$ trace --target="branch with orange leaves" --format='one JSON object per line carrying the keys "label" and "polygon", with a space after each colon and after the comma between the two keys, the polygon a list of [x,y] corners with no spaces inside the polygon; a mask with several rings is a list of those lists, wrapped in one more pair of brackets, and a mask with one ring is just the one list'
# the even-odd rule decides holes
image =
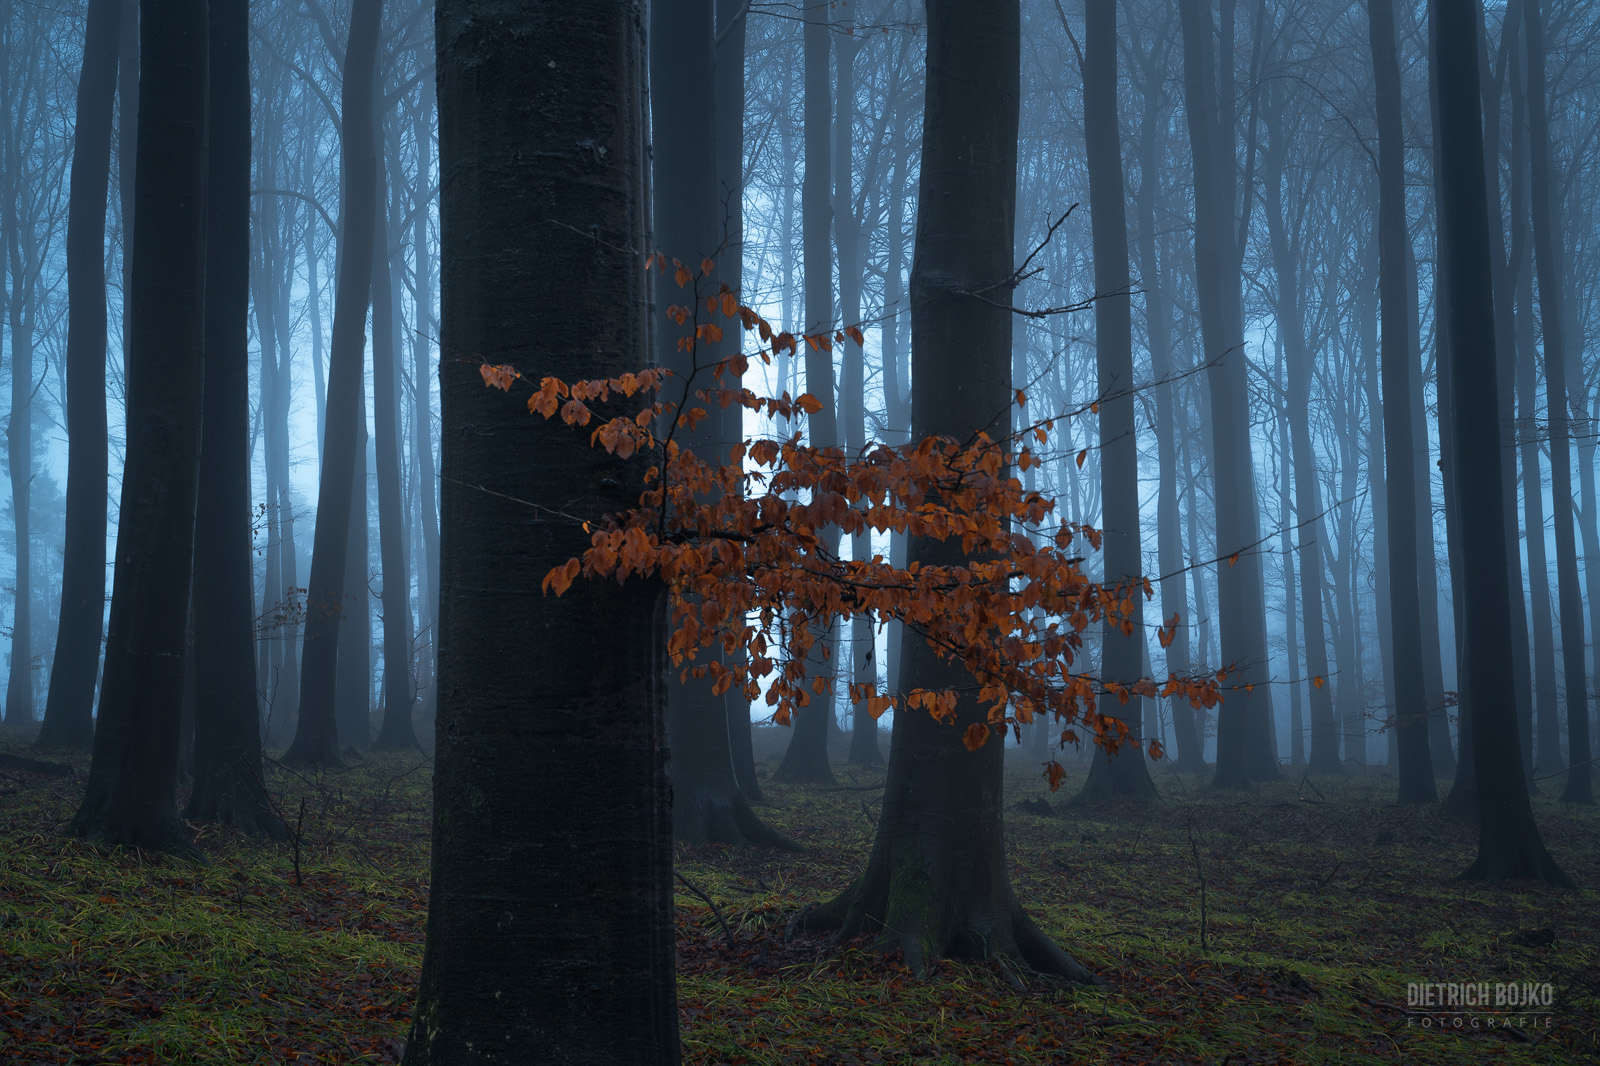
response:
{"label": "branch with orange leaves", "polygon": [[[671,430],[706,418],[705,404],[740,405],[770,418],[796,419],[821,407],[813,396],[763,398],[734,383],[753,357],[740,351],[713,364],[714,386],[689,392],[678,405],[654,398],[670,376],[660,369],[571,384],[545,376],[526,400],[530,411],[581,428],[596,421],[594,405],[639,399],[639,410],[606,419],[591,430],[590,443],[622,458],[650,463],[638,506],[588,526],[590,548],[545,575],[543,590],[560,596],[579,578],[661,577],[672,596],[668,652],[685,677],[706,678],[719,695],[736,686],[748,700],[764,700],[781,725],[831,687],[827,678],[807,677],[806,661],[833,620],[899,621],[969,672],[985,721],[969,724],[962,739],[971,750],[1042,715],[1083,728],[1093,742],[1113,752],[1129,738],[1125,722],[1096,710],[1101,699],[1167,696],[1210,707],[1222,698],[1215,678],[1104,681],[1073,669],[1089,625],[1104,620],[1132,635],[1135,598],[1154,594],[1147,578],[1110,586],[1091,582],[1082,569],[1081,543],[1097,551],[1101,533],[1086,525],[1063,524],[1041,543],[1030,535],[1053,515],[1055,503],[1012,475],[1038,462],[1028,448],[978,434],[966,444],[938,437],[899,447],[871,444],[856,454],[805,446],[801,434],[741,441],[711,463],[671,439]],[[725,288],[701,300],[697,283],[693,307],[672,307],[668,314],[686,331],[684,351],[722,341],[716,322],[698,322],[699,309],[735,322],[758,341],[754,358],[862,339],[858,330],[797,336],[777,330]],[[842,560],[827,549],[830,526],[842,536],[889,532],[959,548],[959,563],[896,566],[882,557]],[[873,684],[851,683],[848,697],[876,717],[894,708],[953,721],[961,694],[953,690],[879,693]],[[481,366],[485,384],[507,390],[526,378],[512,366]],[[674,279],[682,288],[699,279],[674,259]],[[1032,443],[1047,443],[1050,425],[1028,428]],[[1179,620],[1174,616],[1161,631],[1164,645]]]}

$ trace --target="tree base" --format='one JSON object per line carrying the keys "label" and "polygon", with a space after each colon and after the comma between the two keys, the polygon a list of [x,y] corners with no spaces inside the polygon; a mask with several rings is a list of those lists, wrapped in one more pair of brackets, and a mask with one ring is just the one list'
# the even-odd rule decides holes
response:
{"label": "tree base", "polygon": [[735,791],[731,793],[703,793],[686,797],[675,793],[673,807],[673,835],[676,842],[694,844],[719,843],[737,847],[762,847],[794,852],[805,851],[804,845],[766,824],[752,809],[744,797]]}
{"label": "tree base", "polygon": [[[1089,971],[1042,932],[1008,890],[988,915],[964,910],[962,919],[939,918],[919,903],[924,894],[921,886],[909,887],[885,883],[869,885],[870,873],[828,903],[806,906],[790,923],[789,932],[832,933],[836,942],[864,934],[876,934],[874,948],[887,952],[899,950],[907,967],[920,979],[926,979],[931,958],[1007,959],[1024,965],[1034,972],[1092,985],[1104,985],[1104,980]],[[889,882],[885,876],[872,880]]]}
{"label": "tree base", "polygon": [[1115,756],[1108,756],[1102,748],[1096,750],[1087,780],[1081,790],[1066,806],[1075,808],[1087,807],[1117,800],[1145,803],[1159,802],[1161,798],[1145,763],[1143,751],[1136,745],[1129,745]]}
{"label": "tree base", "polygon": [[1516,879],[1530,879],[1561,888],[1572,889],[1575,885],[1554,860],[1536,834],[1496,834],[1496,839],[1486,845],[1481,839],[1477,859],[1456,878],[1463,881],[1482,881],[1488,884],[1497,884]]}

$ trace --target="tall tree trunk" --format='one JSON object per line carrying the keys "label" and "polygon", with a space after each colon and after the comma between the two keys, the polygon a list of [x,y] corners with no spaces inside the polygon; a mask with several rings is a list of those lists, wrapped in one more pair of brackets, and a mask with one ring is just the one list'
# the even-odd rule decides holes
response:
{"label": "tall tree trunk", "polygon": [[[959,0],[929,0],[924,140],[911,300],[913,319],[913,436],[968,439],[979,430],[1001,437],[1010,431],[1012,312],[971,295],[1004,283],[1012,271],[1020,81],[1020,4],[1015,0],[976,5]],[[986,717],[975,699],[959,703],[954,726],[910,710],[900,715],[893,730],[883,812],[863,877],[830,903],[803,911],[796,924],[813,930],[836,929],[842,937],[878,930],[882,947],[902,950],[906,964],[920,974],[935,956],[1010,956],[1039,969],[1087,981],[1089,974],[1044,935],[1021,908],[1008,877],[1002,821],[1003,737],[969,753],[962,741],[963,728]],[[904,649],[903,679],[918,687],[970,686],[973,678],[960,664],[942,661],[925,641],[911,640]],[[915,539],[910,549],[913,563],[954,566],[963,559],[959,543]]]}
{"label": "tall tree trunk", "polygon": [[[1247,731],[1260,728],[1261,708],[1269,703],[1264,611],[1249,408],[1237,271],[1233,269],[1233,182],[1223,185],[1223,174],[1233,177],[1232,124],[1218,121],[1218,96],[1213,71],[1209,6],[1204,0],[1180,0],[1184,55],[1185,108],[1193,160],[1196,220],[1196,279],[1216,463],[1213,467],[1217,514],[1218,592],[1223,668],[1228,670],[1226,698],[1219,711],[1217,767],[1213,787],[1247,788],[1252,777],[1266,777],[1265,767],[1246,767]],[[1231,115],[1232,95],[1221,94]],[[1231,40],[1230,19],[1224,17],[1224,28]]]}
{"label": "tall tree trunk", "polygon": [[[746,38],[748,6],[744,0],[716,0],[717,38],[714,50],[715,82],[715,132],[717,167],[717,186],[728,243],[719,263],[719,278],[737,293],[742,289],[744,229],[742,205],[743,194]],[[737,786],[749,803],[761,803],[763,796],[755,770],[750,702],[732,687],[725,697],[733,770]],[[727,411],[724,432],[728,440],[743,437],[743,410],[731,405]]]}
{"label": "tall tree trunk", "polygon": [[1389,598],[1393,647],[1391,677],[1396,701],[1392,709],[1399,755],[1399,800],[1403,803],[1433,803],[1437,797],[1429,748],[1426,696],[1422,673],[1421,610],[1418,598],[1415,465],[1410,380],[1414,359],[1409,347],[1409,302],[1406,292],[1406,256],[1410,243],[1406,217],[1404,178],[1404,146],[1400,107],[1401,85],[1392,0],[1368,0],[1369,34],[1375,72],[1379,141],[1381,334],[1384,444],[1388,521]]}
{"label": "tall tree trunk", "polygon": [[194,539],[203,371],[204,215],[206,178],[207,16],[205,0],[144,0],[141,9],[139,153],[135,197],[136,229],[161,237],[136,244],[130,351],[127,358],[126,455],[104,679],[89,779],[70,832],[90,839],[157,850],[188,851],[193,849],[176,804],[177,759]]}
{"label": "tall tree trunk", "polygon": [[[698,276],[702,259],[716,259],[724,241],[715,136],[714,0],[657,0],[652,8],[651,55],[655,244],[664,255],[682,260]],[[797,848],[792,841],[762,824],[737,786],[733,768],[726,695],[715,693],[705,679],[670,680],[668,695],[674,839]],[[704,342],[685,352],[677,343],[685,333],[658,313],[655,328],[657,362],[674,373],[668,394],[685,409],[698,403],[697,392],[718,387],[712,367],[724,354],[720,347]],[[695,430],[675,429],[673,439],[713,465],[725,461],[731,444],[722,433],[732,427],[723,418],[708,418]],[[680,289],[663,279],[660,302],[697,305],[693,288]],[[702,280],[701,285],[715,284],[715,277]]]}
{"label": "tall tree trunk", "polygon": [[1326,573],[1322,555],[1327,533],[1315,452],[1312,447],[1309,422],[1310,390],[1316,356],[1306,338],[1300,283],[1300,244],[1290,239],[1283,201],[1284,151],[1279,145],[1288,138],[1281,109],[1271,112],[1269,124],[1276,120],[1266,163],[1265,212],[1277,286],[1276,313],[1279,333],[1285,346],[1286,402],[1293,416],[1288,419],[1293,472],[1298,541],[1302,548],[1299,568],[1300,596],[1307,672],[1310,678],[1309,707],[1311,737],[1307,767],[1312,772],[1333,773],[1341,771],[1332,689],[1329,684],[1328,645],[1323,609]]}
{"label": "tall tree trunk", "polygon": [[[371,283],[374,421],[378,483],[384,673],[382,722],[373,746],[375,750],[405,750],[418,748],[413,722],[415,688],[412,670],[412,625],[409,578],[404,540],[405,510],[401,499],[400,438],[399,340],[396,329],[397,303],[390,264],[386,201],[381,185],[375,194]],[[382,137],[381,122],[374,122],[374,144]],[[397,183],[404,177],[396,171],[388,180]]]}
{"label": "tall tree trunk", "polygon": [[311,572],[308,584],[298,729],[284,760],[289,763],[330,765],[339,763],[335,705],[336,656],[348,564],[348,527],[364,361],[365,323],[371,287],[377,172],[373,106],[375,68],[382,0],[354,0],[343,74],[341,160],[345,191],[341,203],[341,244],[329,371],[327,434],[320,480]]}
{"label": "tall tree trunk", "polygon": [[12,283],[8,301],[11,330],[11,404],[6,433],[9,473],[12,492],[15,570],[13,584],[12,647],[5,704],[5,721],[8,726],[30,725],[34,722],[32,672],[32,643],[29,517],[32,457],[31,406],[33,379],[33,339],[36,311],[23,305],[33,303],[34,286],[23,281],[27,274],[20,249],[22,241],[20,227],[12,226],[9,237]]}
{"label": "tall tree trunk", "polygon": [[92,710],[104,611],[108,458],[105,384],[108,322],[106,307],[105,241],[113,110],[123,0],[90,0],[79,87],[70,185],[67,245],[68,309],[66,422],[69,434],[61,604],[44,719],[37,741],[38,747],[87,749],[93,741]]}
{"label": "tall tree trunk", "polygon": [[347,559],[335,670],[335,720],[341,747],[363,750],[371,743],[372,679],[372,636],[369,573],[368,467],[369,437],[366,426],[364,382],[357,403],[356,437],[346,545]]}
{"label": "tall tree trunk", "polygon": [[[1142,549],[1139,508],[1138,448],[1135,423],[1129,259],[1118,112],[1116,0],[1086,0],[1083,74],[1085,138],[1090,193],[1095,293],[1095,327],[1104,578],[1107,587],[1127,588],[1128,615],[1108,614],[1102,622],[1101,679],[1129,687],[1142,676],[1144,654]],[[1125,713],[1107,697],[1098,708],[1101,714],[1122,718],[1129,725],[1129,743],[1112,755],[1097,746],[1090,774],[1076,801],[1093,803],[1115,796],[1146,800],[1158,798],[1142,746],[1139,697],[1131,700],[1133,713]]]}
{"label": "tall tree trunk", "polygon": [[250,514],[248,315],[249,284],[250,88],[248,5],[245,0],[210,0],[210,52],[204,318],[205,365],[193,574],[194,789],[183,815],[189,820],[224,822],[256,834],[285,837],[288,828],[271,816],[263,781],[254,656]]}
{"label": "tall tree trunk", "polygon": [[[433,311],[433,260],[429,232],[429,211],[418,208],[413,225],[412,243],[415,257],[416,291],[416,325],[412,342],[413,362],[412,385],[412,447],[417,463],[422,552],[419,573],[419,597],[423,603],[427,638],[425,652],[425,689],[420,695],[422,721],[430,728],[436,712],[439,596],[439,535],[437,502],[438,479],[433,451],[431,385],[435,377],[432,349],[436,335]],[[414,138],[417,154],[416,198],[425,200],[432,181],[431,149],[434,79],[424,78],[421,85],[421,100],[414,119]]]}
{"label": "tall tree trunk", "polygon": [[[805,170],[801,187],[804,272],[805,334],[832,334],[835,322],[832,294],[830,128],[832,113],[829,79],[830,32],[827,5],[812,4],[805,8],[803,38]],[[824,690],[796,715],[793,734],[774,778],[793,783],[833,784],[835,780],[828,762],[828,737],[833,724],[836,691],[835,675],[840,673],[837,620],[828,618],[826,636],[816,642],[807,672],[822,681]],[[808,444],[815,449],[827,449],[839,445],[831,346],[804,344],[806,390],[821,402],[821,409],[808,417]],[[822,532],[825,550],[837,556],[839,532],[832,525]]]}
{"label": "tall tree trunk", "polygon": [[[1169,675],[1185,676],[1191,669],[1190,632],[1193,621],[1189,616],[1178,496],[1176,383],[1171,340],[1171,314],[1158,257],[1156,235],[1156,206],[1159,196],[1160,153],[1162,145],[1158,137],[1163,67],[1170,46],[1163,44],[1149,53],[1143,73],[1144,109],[1141,123],[1138,264],[1146,310],[1146,329],[1155,389],[1158,469],[1157,510],[1158,567],[1163,577],[1159,583],[1162,620],[1178,619],[1172,640],[1166,647],[1164,665]],[[1195,720],[1195,709],[1182,696],[1170,700],[1176,751],[1176,766],[1183,771],[1204,770],[1203,744]]]}
{"label": "tall tree trunk", "polygon": [[1523,0],[1528,46],[1528,92],[1534,244],[1538,273],[1552,472],[1552,514],[1556,544],[1558,604],[1561,626],[1569,744],[1569,768],[1562,797],[1565,802],[1593,803],[1582,591],[1578,572],[1571,472],[1571,412],[1569,407],[1564,293],[1556,246],[1558,227],[1552,195],[1553,172],[1551,136],[1549,128],[1543,17],[1540,0]]}
{"label": "tall tree trunk", "polygon": [[1496,882],[1524,876],[1570,887],[1570,882],[1543,845],[1531,811],[1520,754],[1511,678],[1500,660],[1507,643],[1511,602],[1506,577],[1500,454],[1500,426],[1495,367],[1493,305],[1478,70],[1477,25],[1470,5],[1431,0],[1429,14],[1435,28],[1438,98],[1437,137],[1441,165],[1436,188],[1448,259],[1448,330],[1452,368],[1449,416],[1454,426],[1454,470],[1474,473],[1456,480],[1463,512],[1478,517],[1461,528],[1463,569],[1475,577],[1455,591],[1464,600],[1465,636],[1461,663],[1470,696],[1469,727],[1474,733],[1475,784],[1479,803],[1479,851],[1463,877]]}
{"label": "tall tree trunk", "polygon": [[[644,469],[589,446],[589,433],[530,418],[521,402],[484,386],[476,370],[445,360],[441,370],[442,432],[440,682],[429,934],[405,1065],[501,1063],[507,1051],[570,1063],[676,1064],[679,1060],[673,957],[671,844],[663,721],[667,686],[664,591],[659,581],[579,581],[559,598],[538,593],[545,572],[584,550],[589,540],[577,522],[555,522],[506,495],[593,519],[637,505]],[[474,0],[441,0],[436,20],[440,135],[442,348],[566,379],[601,378],[644,369],[649,355],[644,276],[636,250],[645,243],[646,181],[643,29],[633,2],[484,4]],[[565,288],[570,298],[552,302],[545,294]]]}

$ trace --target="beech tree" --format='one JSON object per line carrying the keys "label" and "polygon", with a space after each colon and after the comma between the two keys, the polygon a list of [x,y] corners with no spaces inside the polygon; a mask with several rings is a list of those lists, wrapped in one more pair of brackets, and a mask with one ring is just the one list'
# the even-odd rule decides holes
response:
{"label": "beech tree", "polygon": [[1460,660],[1469,695],[1466,730],[1471,731],[1479,829],[1478,855],[1462,877],[1497,882],[1525,876],[1570,888],[1571,882],[1546,850],[1532,815],[1521,756],[1511,678],[1498,661],[1506,644],[1511,608],[1504,558],[1498,405],[1486,187],[1484,168],[1475,6],[1456,0],[1430,0],[1429,15],[1436,37],[1433,59],[1438,96],[1436,122],[1442,176],[1436,187],[1447,256],[1448,356],[1452,364],[1449,416],[1454,433],[1453,475],[1462,507],[1482,520],[1462,524],[1461,541],[1463,568],[1476,577],[1461,589],[1465,627]]}
{"label": "beech tree", "polygon": [[649,361],[643,252],[646,181],[643,25],[633,2],[486,4],[475,0],[440,0],[436,21],[441,184],[442,446],[440,650],[432,876],[422,976],[404,1063],[497,1063],[514,1054],[572,1063],[672,1064],[679,1060],[673,958],[671,842],[663,721],[667,688],[663,582],[653,579],[584,582],[559,599],[542,594],[541,579],[588,543],[582,524],[633,506],[643,488],[643,470],[599,449],[564,425],[528,420],[526,408],[487,388],[467,357],[521,363],[535,373],[606,377],[643,370]]}
{"label": "beech tree", "polygon": [[135,243],[127,377],[127,445],[104,676],[88,783],[70,831],[87,838],[166,851],[188,851],[192,846],[177,807],[175,789],[188,628],[199,463],[204,344],[206,136],[208,25],[206,0],[141,0],[139,152],[134,205],[138,231],[162,236]]}
{"label": "beech tree", "polygon": [[38,747],[89,748],[93,735],[92,713],[104,613],[108,457],[105,377],[108,327],[104,252],[113,111],[124,0],[93,0],[88,7],[82,70],[79,85],[70,190],[67,247],[69,318],[67,345],[67,379],[68,467],[61,607],[43,724],[37,739]]}

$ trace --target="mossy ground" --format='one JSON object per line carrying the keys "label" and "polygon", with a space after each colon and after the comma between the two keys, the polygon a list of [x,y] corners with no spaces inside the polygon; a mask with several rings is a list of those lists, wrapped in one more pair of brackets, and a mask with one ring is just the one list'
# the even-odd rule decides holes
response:
{"label": "mossy ground", "polygon": [[[1393,780],[1378,772],[1271,784],[1249,797],[1211,794],[1198,776],[1159,775],[1162,804],[1068,811],[1081,770],[1051,797],[1025,756],[1010,780],[1010,801],[1049,800],[1051,815],[1010,811],[1008,832],[1016,890],[1042,926],[1108,982],[1097,989],[1018,977],[1001,962],[940,962],[923,982],[861,941],[842,946],[784,933],[800,906],[828,898],[861,870],[874,828],[881,775],[841,770],[841,791],[770,785],[762,816],[811,847],[805,854],[679,847],[679,872],[717,907],[679,886],[679,992],[686,1063],[1363,1063],[1574,1063],[1600,1061],[1600,814],[1538,797],[1535,808],[1548,844],[1581,889],[1565,893],[1525,884],[1490,888],[1451,880],[1472,859],[1475,833],[1435,808],[1393,807]],[[255,843],[214,827],[198,827],[204,865],[89,846],[61,835],[81,794],[83,769],[71,780],[5,773],[0,787],[0,1063],[395,1062],[403,1040],[422,948],[428,857],[428,765],[418,756],[371,757],[345,772],[299,776],[270,768],[267,780],[289,822],[302,821],[298,884],[291,845]],[[1550,981],[1556,991],[1551,1015],[1505,1028],[1440,1027],[1407,1014],[1407,982]],[[1201,944],[1201,871],[1207,918]]]}

